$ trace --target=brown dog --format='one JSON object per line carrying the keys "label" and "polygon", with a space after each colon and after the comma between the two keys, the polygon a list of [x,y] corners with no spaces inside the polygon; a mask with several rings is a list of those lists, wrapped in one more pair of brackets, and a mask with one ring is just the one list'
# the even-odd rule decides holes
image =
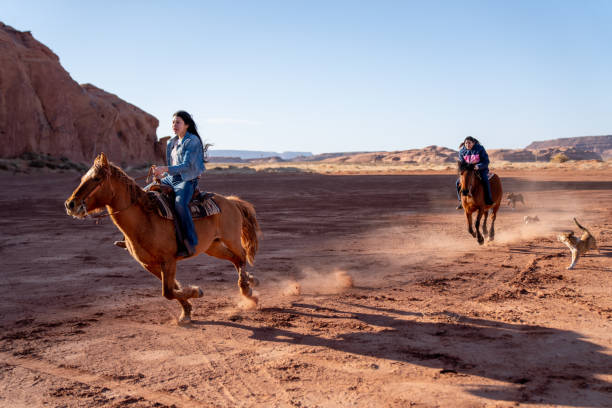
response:
{"label": "brown dog", "polygon": [[574,231],[557,235],[558,240],[568,246],[571,252],[572,258],[571,265],[566,269],[570,270],[574,267],[578,259],[591,249],[596,249],[600,254],[600,251],[596,244],[596,240],[588,230],[579,224],[575,217],[574,221],[578,227],[584,231],[580,238],[576,237],[573,232]]}
{"label": "brown dog", "polygon": [[507,204],[510,207],[514,209],[516,206],[516,202],[519,201],[524,205],[525,205],[524,200],[522,194],[518,193],[512,193],[510,192],[506,194]]}

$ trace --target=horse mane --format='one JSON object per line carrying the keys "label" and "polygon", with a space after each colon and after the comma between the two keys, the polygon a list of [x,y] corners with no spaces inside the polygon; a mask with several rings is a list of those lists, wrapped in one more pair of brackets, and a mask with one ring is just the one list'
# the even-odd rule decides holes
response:
{"label": "horse mane", "polygon": [[467,170],[474,170],[475,165],[472,163],[468,163],[464,161],[458,161],[458,169],[460,173]]}
{"label": "horse mane", "polygon": [[110,163],[111,176],[127,186],[130,201],[138,204],[146,211],[151,213],[156,212],[157,208],[156,199],[137,184],[135,180],[126,173],[120,167],[113,163]]}

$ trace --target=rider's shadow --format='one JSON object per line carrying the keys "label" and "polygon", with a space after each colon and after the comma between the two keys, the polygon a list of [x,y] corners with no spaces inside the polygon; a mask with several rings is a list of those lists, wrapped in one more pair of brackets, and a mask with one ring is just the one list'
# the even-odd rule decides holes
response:
{"label": "rider's shadow", "polygon": [[466,386],[466,392],[494,400],[597,407],[612,406],[612,384],[596,376],[612,374],[612,356],[605,353],[603,347],[584,339],[580,333],[539,326],[506,323],[468,317],[447,312],[434,315],[438,322],[422,322],[414,320],[420,313],[353,305],[376,313],[359,313],[319,307],[314,305],[294,303],[292,308],[276,308],[262,309],[261,313],[271,313],[303,316],[312,319],[334,319],[358,321],[360,325],[347,325],[347,332],[334,338],[298,333],[283,328],[250,326],[242,323],[221,321],[202,323],[206,325],[222,325],[252,331],[250,338],[263,341],[323,347],[355,355],[368,356],[440,369],[440,374],[481,376],[508,384],[502,385]]}

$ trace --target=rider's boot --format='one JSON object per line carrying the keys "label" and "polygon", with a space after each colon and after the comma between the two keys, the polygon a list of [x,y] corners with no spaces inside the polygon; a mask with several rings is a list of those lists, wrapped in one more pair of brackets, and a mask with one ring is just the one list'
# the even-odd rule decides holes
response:
{"label": "rider's boot", "polygon": [[488,205],[492,205],[493,203],[490,184],[488,177],[483,177],[482,184],[483,182],[485,204]]}

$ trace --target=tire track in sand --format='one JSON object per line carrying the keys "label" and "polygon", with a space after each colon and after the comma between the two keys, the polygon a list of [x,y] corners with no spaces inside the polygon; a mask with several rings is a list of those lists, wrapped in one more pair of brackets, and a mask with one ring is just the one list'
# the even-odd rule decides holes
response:
{"label": "tire track in sand", "polygon": [[63,367],[59,367],[51,363],[41,360],[23,357],[17,358],[8,353],[0,352],[0,357],[4,363],[11,366],[18,367],[80,383],[84,383],[94,387],[107,388],[118,392],[127,396],[133,396],[142,398],[153,403],[161,403],[170,406],[174,405],[178,407],[199,408],[209,406],[207,403],[169,394],[132,384],[127,384],[103,375],[99,375],[73,368]]}

